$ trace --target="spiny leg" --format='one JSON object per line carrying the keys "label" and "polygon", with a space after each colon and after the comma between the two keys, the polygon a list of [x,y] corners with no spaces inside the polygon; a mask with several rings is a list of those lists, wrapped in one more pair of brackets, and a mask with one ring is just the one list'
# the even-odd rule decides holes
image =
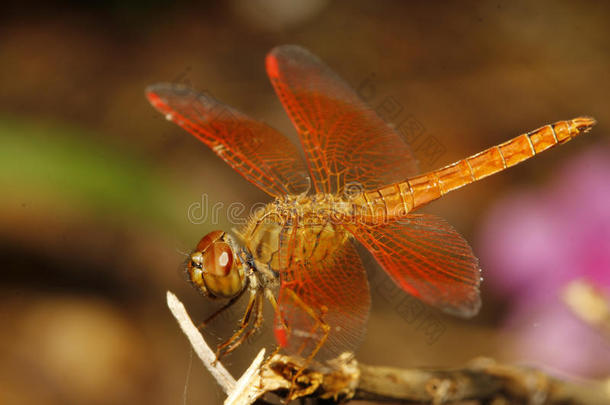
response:
{"label": "spiny leg", "polygon": [[220,360],[220,355],[222,351],[225,347],[230,346],[233,342],[239,338],[246,329],[249,322],[250,318],[254,305],[257,300],[258,295],[258,291],[254,290],[251,290],[251,294],[243,317],[240,323],[239,329],[227,340],[218,346],[216,350],[216,361]]}
{"label": "spiny leg", "polygon": [[231,299],[224,305],[203,321],[198,327],[199,330],[203,329],[206,326],[214,319],[223,312],[235,303],[243,294],[247,288],[244,288],[239,294]]}
{"label": "spiny leg", "polygon": [[[314,348],[305,360],[303,366],[293,375],[291,383],[291,388],[287,397],[286,396],[287,401],[290,401],[295,389],[297,380],[312,361],[315,356],[327,340],[331,328],[321,317],[327,312],[327,308],[324,305],[321,309],[323,313],[319,315],[315,312],[311,306],[306,303],[290,288],[285,288],[284,291],[289,294],[295,303],[305,311],[315,322],[315,323],[310,333],[312,335],[318,327],[322,330],[322,336]],[[305,347],[306,343],[305,341],[299,350],[299,354]]]}
{"label": "spiny leg", "polygon": [[[265,288],[264,294],[267,299],[270,303],[273,309],[276,319],[284,330],[287,330],[286,325],[281,315],[277,301],[271,289]],[[281,349],[281,345],[278,343],[273,351],[266,359],[262,364],[259,370],[259,372],[266,368],[269,362],[278,354]],[[262,384],[262,378],[259,382]],[[262,389],[262,385],[259,387]]]}
{"label": "spiny leg", "polygon": [[265,289],[265,296],[270,303],[274,311],[275,317],[276,315],[276,319],[279,319],[280,324],[282,328],[287,329],[286,325],[279,309],[278,303],[277,302],[273,293],[269,288]]}
{"label": "spiny leg", "polygon": [[255,333],[261,328],[263,320],[263,301],[261,297],[257,294],[256,303],[256,308],[254,311],[254,317],[252,320],[250,329],[245,333],[242,334],[239,339],[230,345],[220,356],[224,356],[234,351],[238,347],[247,339]]}
{"label": "spiny leg", "polygon": [[262,326],[263,322],[263,316],[264,302],[262,296],[259,295],[257,305],[257,309],[254,320],[253,320],[252,324],[252,328],[253,332],[251,333],[254,333],[260,330]]}
{"label": "spiny leg", "polygon": [[[309,337],[305,339],[297,351],[299,355],[304,351],[308,343],[314,338],[314,334],[316,330],[321,326],[323,330],[322,323],[323,323],[322,318],[328,310],[326,306],[321,306],[321,314],[317,318],[315,323],[313,324],[308,333]],[[316,353],[319,349],[319,346],[316,350]]]}
{"label": "spiny leg", "polygon": [[[291,297],[294,302],[305,311],[305,313],[311,317],[315,322],[309,332],[312,337],[314,333],[318,328],[322,329],[323,334],[309,356],[307,356],[306,360],[311,361],[313,358],[321,348],[327,339],[330,331],[330,327],[322,318],[328,310],[326,306],[322,306],[320,309],[322,313],[318,315],[313,308],[302,300],[291,288],[285,288],[285,290]],[[300,355],[307,345],[307,341],[306,340],[300,347],[297,352]]]}

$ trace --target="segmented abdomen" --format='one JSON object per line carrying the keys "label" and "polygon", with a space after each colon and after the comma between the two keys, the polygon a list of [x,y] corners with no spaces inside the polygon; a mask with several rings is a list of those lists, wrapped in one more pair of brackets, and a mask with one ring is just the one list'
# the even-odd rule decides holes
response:
{"label": "segmented abdomen", "polygon": [[440,169],[436,170],[375,190],[363,193],[354,200],[354,213],[360,221],[368,223],[377,223],[402,217],[413,210],[438,198],[449,192],[513,166],[538,154],[556,145],[564,143],[581,134],[589,131],[596,122],[590,117],[580,117],[571,120],[558,122],[519,136]]}

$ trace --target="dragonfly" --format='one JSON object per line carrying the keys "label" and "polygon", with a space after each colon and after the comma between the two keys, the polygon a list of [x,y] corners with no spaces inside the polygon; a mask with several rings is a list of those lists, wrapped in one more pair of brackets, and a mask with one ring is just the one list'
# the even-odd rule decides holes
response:
{"label": "dragonfly", "polygon": [[271,50],[265,58],[266,70],[275,91],[298,133],[304,154],[285,136],[262,121],[256,120],[202,92],[180,84],[162,83],[147,87],[146,96],[153,107],[201,141],[242,176],[268,194],[273,200],[250,216],[245,225],[233,231],[214,230],[203,237],[188,257],[185,266],[189,281],[208,298],[222,300],[224,305],[202,325],[249,293],[245,311],[234,334],[218,346],[217,359],[232,351],[263,326],[263,307],[266,299],[274,309],[274,334],[279,348],[310,361],[333,357],[345,352],[353,352],[363,338],[371,302],[368,282],[357,244],[363,245],[401,290],[445,312],[462,317],[473,317],[481,307],[479,263],[467,241],[447,222],[439,216],[414,211],[452,191],[513,166],[590,130],[596,121],[585,116],[544,126],[439,169],[419,175],[417,160],[403,137],[362,100],[355,91],[320,59],[304,48],[294,45],[282,45]]}

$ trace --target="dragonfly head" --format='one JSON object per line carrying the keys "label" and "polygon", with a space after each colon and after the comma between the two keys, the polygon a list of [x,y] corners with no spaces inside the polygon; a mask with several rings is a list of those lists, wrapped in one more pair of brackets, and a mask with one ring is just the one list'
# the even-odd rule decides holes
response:
{"label": "dragonfly head", "polygon": [[222,231],[212,231],[202,238],[195,249],[190,255],[187,264],[187,270],[190,281],[203,294],[211,298],[231,298],[236,296],[242,291],[246,284],[246,280],[244,272],[244,267],[241,260],[237,254],[237,247],[232,237]]}

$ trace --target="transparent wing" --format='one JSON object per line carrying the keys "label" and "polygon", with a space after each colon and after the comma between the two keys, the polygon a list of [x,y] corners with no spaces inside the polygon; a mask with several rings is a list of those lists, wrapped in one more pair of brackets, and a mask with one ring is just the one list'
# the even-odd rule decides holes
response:
{"label": "transparent wing", "polygon": [[198,138],[244,177],[273,197],[278,197],[288,193],[297,194],[308,190],[309,184],[307,169],[295,146],[279,132],[263,123],[252,119],[232,108],[221,103],[208,94],[191,89],[181,85],[167,84],[157,84],[147,88],[146,95],[151,104],[169,119]]}
{"label": "transparent wing", "polygon": [[297,129],[305,152],[313,184],[317,192],[342,193],[346,185],[357,184],[365,190],[372,190],[402,180],[417,173],[417,164],[406,142],[393,130],[369,107],[356,94],[343,80],[313,54],[298,46],[289,45],[275,48],[267,55],[266,68],[271,81],[284,107]]}
{"label": "transparent wing", "polygon": [[[327,255],[321,260],[296,260],[293,253],[301,249],[309,249],[308,257],[317,256],[316,250],[324,247],[298,246],[295,228],[287,228],[281,237],[280,258],[281,266],[280,275],[281,283],[279,295],[280,312],[286,327],[282,327],[276,318],[276,336],[279,344],[289,352],[305,357],[313,353],[320,344],[319,350],[315,357],[319,360],[333,358],[346,351],[353,351],[363,339],[370,308],[370,294],[366,274],[359,256],[352,242],[348,240],[331,255]],[[322,322],[330,328],[325,342]]]}
{"label": "transparent wing", "polygon": [[374,226],[351,224],[345,225],[352,233],[373,255],[398,286],[425,302],[452,314],[467,317],[477,315],[481,304],[479,292],[480,274],[477,260],[468,244],[460,234],[456,231],[442,218],[427,214],[407,215],[405,220]]}

